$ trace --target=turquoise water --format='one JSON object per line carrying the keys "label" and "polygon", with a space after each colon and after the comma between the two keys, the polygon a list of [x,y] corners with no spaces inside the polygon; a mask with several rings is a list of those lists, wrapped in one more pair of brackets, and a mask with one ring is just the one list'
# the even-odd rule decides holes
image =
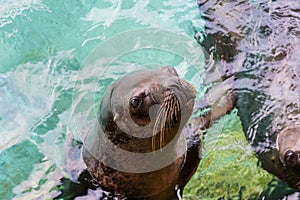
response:
{"label": "turquoise water", "polygon": [[[167,65],[175,66],[181,76],[195,84],[199,99],[205,90],[200,87],[205,63],[205,53],[194,39],[195,32],[202,32],[205,23],[200,17],[197,4],[194,0],[184,1],[172,0],[148,0],[144,1],[130,0],[116,1],[112,0],[102,1],[69,0],[63,1],[21,0],[0,0],[0,160],[0,199],[50,199],[58,194],[56,186],[62,177],[74,178],[65,162],[66,141],[71,137],[81,140],[90,120],[94,119],[103,93],[112,82],[123,75],[140,68],[156,68]],[[235,111],[214,125],[208,132],[204,142],[203,157],[199,169],[185,189],[185,199],[261,199],[263,194],[276,195],[282,184],[278,180],[261,169],[244,137],[239,120]]]}
{"label": "turquoise water", "polygon": [[[76,1],[8,0],[0,0],[0,105],[0,199],[48,199],[56,195],[55,187],[61,177],[69,175],[64,166],[65,160],[64,154],[66,139],[70,136],[80,139],[86,120],[95,117],[95,110],[98,106],[103,92],[111,82],[126,73],[142,67],[153,68],[169,65],[176,67],[181,76],[194,82],[200,82],[199,72],[204,68],[204,59],[202,50],[193,39],[195,31],[203,29],[203,22],[199,16],[197,5],[194,1],[137,1],[133,0],[123,1],[90,1],[80,0]],[[91,63],[98,59],[97,65]]]}

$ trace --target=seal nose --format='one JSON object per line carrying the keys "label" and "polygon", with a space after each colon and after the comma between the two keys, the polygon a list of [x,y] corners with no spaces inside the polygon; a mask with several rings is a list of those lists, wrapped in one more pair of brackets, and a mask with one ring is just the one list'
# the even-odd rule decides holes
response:
{"label": "seal nose", "polygon": [[172,77],[174,78],[169,79],[166,85],[170,88],[176,89],[177,92],[185,95],[186,100],[190,100],[195,98],[196,96],[196,92],[195,88],[192,84],[187,81],[183,79],[181,79],[177,77]]}
{"label": "seal nose", "polygon": [[196,90],[193,84],[189,83],[189,82],[182,79],[179,80],[179,81],[182,86],[183,90],[184,89],[183,91],[185,94],[187,98],[188,99],[192,99],[196,97]]}
{"label": "seal nose", "polygon": [[299,151],[295,152],[291,150],[287,150],[284,156],[285,162],[288,166],[296,168],[299,168],[300,170],[300,153]]}

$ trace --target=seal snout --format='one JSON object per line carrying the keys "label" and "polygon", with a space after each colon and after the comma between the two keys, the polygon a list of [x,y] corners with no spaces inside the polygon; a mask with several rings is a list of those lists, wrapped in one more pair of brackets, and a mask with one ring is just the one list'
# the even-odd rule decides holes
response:
{"label": "seal snout", "polygon": [[194,86],[194,85],[183,79],[181,79],[176,77],[174,78],[169,80],[168,84],[167,84],[169,88],[173,89],[176,95],[180,95],[182,99],[183,96],[187,102],[196,98],[196,90]]}
{"label": "seal snout", "polygon": [[185,94],[188,100],[189,99],[194,99],[196,96],[196,90],[194,86],[195,85],[193,85],[190,83],[182,79],[179,80],[179,81],[183,88],[184,88],[183,91]]}

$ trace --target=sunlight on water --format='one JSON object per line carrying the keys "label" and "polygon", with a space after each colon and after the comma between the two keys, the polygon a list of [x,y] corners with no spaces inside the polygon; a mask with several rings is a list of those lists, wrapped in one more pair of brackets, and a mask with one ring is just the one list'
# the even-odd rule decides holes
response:
{"label": "sunlight on water", "polygon": [[[65,141],[68,135],[76,135],[76,131],[83,131],[85,123],[80,123],[94,117],[101,95],[112,81],[124,74],[137,68],[134,62],[151,67],[157,67],[170,64],[178,65],[182,74],[192,79],[191,72],[187,69],[190,64],[195,64],[197,51],[193,52],[195,58],[186,56],[175,49],[167,53],[168,46],[159,46],[160,37],[152,37],[152,42],[157,44],[153,51],[141,50],[137,47],[135,51],[126,49],[113,62],[114,70],[109,69],[105,74],[102,68],[95,66],[90,70],[82,68],[81,64],[94,47],[115,36],[125,31],[148,27],[169,29],[173,31],[174,35],[184,34],[174,39],[180,40],[184,36],[189,42],[193,40],[194,31],[191,27],[202,29],[203,23],[198,15],[197,5],[193,2],[169,1],[107,1],[96,3],[92,1],[65,1],[60,3],[51,1],[8,1],[2,0],[0,10],[0,53],[1,57],[0,70],[0,103],[5,106],[0,106],[0,127],[2,139],[0,143],[0,197],[6,199],[31,199],[35,198],[44,199],[52,196],[56,193],[53,189],[63,175],[69,176],[64,169],[65,158],[64,152]],[[126,39],[115,45],[126,45]],[[127,66],[120,71],[117,69],[119,65]],[[6,166],[11,166],[9,172]],[[185,43],[178,41],[179,45]],[[168,59],[162,57],[167,55]],[[19,159],[20,163],[14,160]]]}
{"label": "sunlight on water", "polygon": [[[116,0],[97,1],[87,0],[76,1],[70,0],[63,1],[37,0],[0,0],[0,137],[0,199],[50,199],[58,195],[57,186],[63,176],[75,180],[79,171],[72,171],[72,164],[76,165],[66,154],[66,143],[72,137],[79,140],[83,140],[84,135],[90,127],[89,122],[95,119],[100,101],[104,92],[111,83],[125,74],[143,68],[156,68],[168,65],[174,66],[180,75],[194,84],[198,92],[197,99],[201,98],[206,89],[201,86],[207,54],[199,45],[194,38],[195,33],[203,31],[205,24],[199,13],[197,3],[193,0],[186,1],[176,0],[147,0],[143,1],[131,0],[122,1]],[[272,193],[272,183],[277,181],[257,165],[257,159],[253,155],[244,136],[239,119],[235,111],[216,124],[207,134],[203,151],[203,160],[198,171],[186,188],[185,199],[207,199],[219,197],[237,198],[242,197],[256,199],[269,186],[268,192]],[[239,86],[248,86],[246,81]]]}
{"label": "sunlight on water", "polygon": [[0,28],[5,26],[6,25],[13,23],[13,21],[17,16],[22,15],[25,10],[35,10],[42,9],[43,7],[40,0],[31,0],[27,1],[21,0],[14,1],[10,0],[2,0],[0,1],[1,5],[0,12],[0,17],[1,21]]}

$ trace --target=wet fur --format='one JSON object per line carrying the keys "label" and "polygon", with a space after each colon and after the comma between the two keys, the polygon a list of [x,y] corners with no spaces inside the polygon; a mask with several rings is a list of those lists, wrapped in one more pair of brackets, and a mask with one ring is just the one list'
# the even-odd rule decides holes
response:
{"label": "wet fur", "polygon": [[[87,169],[100,186],[107,191],[112,192],[125,198],[136,199],[158,200],[163,199],[179,199],[182,194],[183,188],[196,170],[200,160],[200,140],[194,127],[193,130],[184,128],[182,132],[189,134],[186,137],[188,144],[188,151],[168,166],[155,171],[143,173],[132,173],[119,171],[103,164],[101,160],[97,159],[84,148],[83,153],[84,160],[87,165]],[[100,111],[99,121],[110,141],[119,147],[128,151],[141,153],[146,152],[151,152],[154,150],[158,150],[169,143],[172,139],[177,139],[176,132],[181,130],[180,122],[190,116],[192,110],[186,113],[181,113],[182,109],[176,96],[170,88],[161,88],[152,84],[151,87],[159,89],[157,91],[149,90],[145,90],[142,85],[141,88],[134,92],[133,97],[138,97],[143,96],[147,103],[155,104],[159,103],[160,107],[157,111],[153,133],[157,133],[151,138],[137,138],[123,132],[114,121],[115,119],[111,106],[116,106],[109,103],[111,96],[111,92],[115,90],[116,84],[122,84],[120,81],[113,85],[104,98],[104,103]],[[131,117],[141,126],[149,124],[141,122],[140,113],[145,117],[142,119],[148,121],[147,117],[151,117],[143,110],[131,110]],[[161,69],[168,73],[172,76],[177,77],[176,71],[169,67]],[[103,157],[102,159],[112,159],[116,162],[126,163],[126,158],[121,157],[111,158],[107,158]],[[134,166],[147,165],[144,161],[140,163],[128,163],[128,166],[132,165]],[[149,112],[150,105],[145,110]]]}
{"label": "wet fur", "polygon": [[[277,139],[286,140],[284,144],[290,146],[289,148],[299,152],[299,147],[293,146],[293,140],[299,140],[299,136],[294,134],[293,139],[285,137],[279,137],[286,128],[293,127],[295,123],[300,123],[300,82],[299,53],[300,21],[299,17],[300,5],[297,0],[279,1],[252,1],[243,0],[235,1],[213,0],[199,0],[199,7],[206,22],[206,30],[204,34],[205,39],[199,42],[209,53],[215,62],[207,73],[206,83],[218,85],[224,88],[223,92],[208,91],[208,96],[213,93],[215,101],[201,104],[216,110],[223,107],[218,105],[219,99],[233,99],[228,101],[223,101],[226,112],[220,110],[214,116],[211,112],[203,118],[203,124],[211,124],[212,120],[217,119],[226,113],[230,112],[233,107],[231,102],[235,103],[234,107],[238,108],[238,114],[242,122],[244,133],[251,146],[265,169],[285,181],[292,187],[299,189],[300,175],[300,169],[287,166],[282,161],[284,152],[279,151]],[[227,89],[228,85],[226,81],[233,77],[233,84],[229,84],[232,89]],[[197,34],[195,38],[201,38]]]}

